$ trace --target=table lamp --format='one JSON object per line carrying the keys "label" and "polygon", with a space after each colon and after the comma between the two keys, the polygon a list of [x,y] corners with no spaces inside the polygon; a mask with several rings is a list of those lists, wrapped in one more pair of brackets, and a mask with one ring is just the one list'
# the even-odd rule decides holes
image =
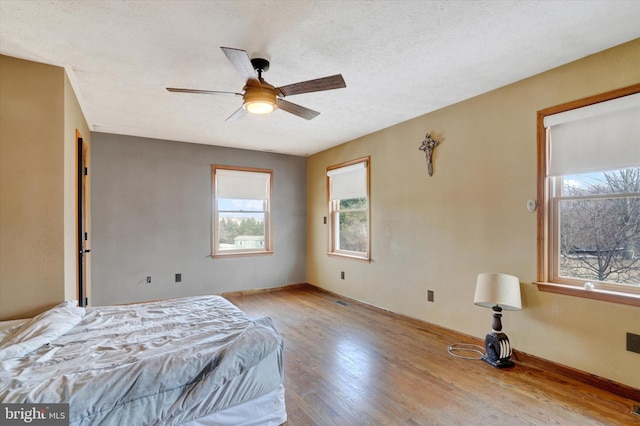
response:
{"label": "table lamp", "polygon": [[522,308],[521,304],[520,283],[518,278],[511,275],[499,273],[480,273],[477,279],[474,303],[480,306],[492,308],[493,312],[492,332],[486,335],[485,342],[486,354],[481,358],[486,362],[496,368],[504,368],[513,367],[514,363],[510,359],[512,351],[509,342],[508,337],[502,331],[501,315],[502,310],[519,310]]}

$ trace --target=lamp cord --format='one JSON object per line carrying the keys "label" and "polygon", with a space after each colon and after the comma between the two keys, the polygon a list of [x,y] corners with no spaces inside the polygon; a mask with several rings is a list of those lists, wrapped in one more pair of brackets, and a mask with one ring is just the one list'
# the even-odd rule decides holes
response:
{"label": "lamp cord", "polygon": [[[448,353],[453,356],[459,358],[470,360],[481,360],[483,355],[485,355],[484,348],[481,346],[473,344],[461,343],[455,343],[448,346]],[[479,355],[478,357],[474,356],[466,355],[462,355],[456,352],[470,352]]]}

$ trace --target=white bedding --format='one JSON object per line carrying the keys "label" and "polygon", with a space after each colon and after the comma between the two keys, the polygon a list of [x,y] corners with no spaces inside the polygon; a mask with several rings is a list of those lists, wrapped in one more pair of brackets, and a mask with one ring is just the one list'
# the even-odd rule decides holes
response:
{"label": "white bedding", "polygon": [[28,319],[15,319],[17,320],[12,320],[0,321],[0,332],[3,332],[9,329],[28,321]]}
{"label": "white bedding", "polygon": [[0,361],[22,357],[65,334],[81,321],[85,313],[85,308],[76,306],[76,302],[65,302],[57,306],[40,314],[33,318],[25,321],[16,326],[0,332]]}
{"label": "white bedding", "polygon": [[[247,402],[281,389],[283,376],[282,365],[282,340],[268,318],[253,320],[219,296],[203,296],[132,305],[89,308],[73,328],[43,344],[24,356],[7,358],[0,362],[0,401],[6,403],[43,403],[66,402],[70,403],[70,421],[72,425],[97,424],[182,424]],[[27,323],[0,332],[0,351],[4,341]],[[278,408],[283,422],[286,418],[283,405]]]}

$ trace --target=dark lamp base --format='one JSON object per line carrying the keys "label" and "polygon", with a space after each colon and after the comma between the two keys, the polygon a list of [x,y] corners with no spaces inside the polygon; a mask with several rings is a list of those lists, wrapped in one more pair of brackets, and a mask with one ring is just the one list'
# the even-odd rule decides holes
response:
{"label": "dark lamp base", "polygon": [[508,337],[503,333],[494,331],[494,332],[487,334],[485,340],[485,344],[486,354],[481,358],[488,364],[500,369],[513,367],[515,364],[510,359],[512,352]]}
{"label": "dark lamp base", "polygon": [[491,359],[486,355],[485,354],[482,358],[483,361],[492,366],[499,369],[508,368],[515,366],[515,363],[509,359],[496,359],[498,360]]}

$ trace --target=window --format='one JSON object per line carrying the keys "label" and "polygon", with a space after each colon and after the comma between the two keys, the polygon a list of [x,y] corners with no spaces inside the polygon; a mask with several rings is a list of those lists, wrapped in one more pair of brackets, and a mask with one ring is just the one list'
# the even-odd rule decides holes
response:
{"label": "window", "polygon": [[538,171],[539,199],[543,201],[539,213],[538,281],[540,290],[550,291],[640,306],[640,84],[626,89],[545,110],[538,112],[538,144],[539,162]]}
{"label": "window", "polygon": [[329,254],[370,260],[369,191],[369,157],[340,164],[327,168],[327,180],[329,196],[329,226],[330,230],[329,245]]}
{"label": "window", "polygon": [[271,227],[270,200],[272,176],[271,170],[212,165],[213,193],[213,219],[212,223],[213,235],[213,256],[269,254],[272,252],[271,239]]}

